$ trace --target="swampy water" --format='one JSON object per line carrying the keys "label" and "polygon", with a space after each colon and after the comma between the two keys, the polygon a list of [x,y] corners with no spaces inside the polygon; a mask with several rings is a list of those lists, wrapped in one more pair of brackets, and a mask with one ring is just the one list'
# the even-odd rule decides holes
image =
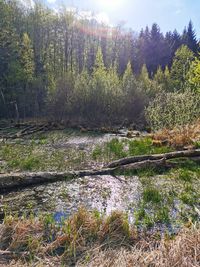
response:
{"label": "swampy water", "polygon": [[[96,209],[107,215],[111,213],[111,211],[116,210],[126,211],[131,214],[132,214],[137,206],[140,196],[141,189],[142,187],[138,177],[111,176],[105,175],[107,176],[98,176],[86,177],[60,182],[51,183],[18,190],[3,194],[0,200],[1,213],[3,214],[3,210],[7,209],[10,211],[22,214],[31,210],[37,213],[42,211],[55,213],[56,214],[64,214],[67,216],[76,211],[80,207],[85,207],[91,210]],[[46,148],[59,150],[64,149],[76,149],[77,153],[81,153],[83,151],[87,152],[93,149],[96,145],[100,145],[113,139],[114,138],[123,139],[126,134],[126,130],[122,130],[121,134],[117,135],[113,134],[94,134],[90,135],[82,134],[77,135],[73,131],[66,139],[66,136],[61,136],[55,140],[46,143]],[[30,140],[22,140],[23,144],[29,145]]]}
{"label": "swampy water", "polygon": [[113,210],[127,211],[128,213],[132,214],[137,206],[140,196],[141,186],[138,177],[132,177],[128,179],[122,176],[117,177],[107,176],[95,176],[91,177],[85,177],[64,182],[58,182],[50,184],[47,184],[25,189],[15,192],[13,192],[3,195],[1,202],[4,207],[9,207],[10,210],[22,213],[31,209],[35,212],[43,211],[55,213],[69,215],[76,211],[80,206],[85,207],[90,210],[96,209],[102,213],[109,215]]}
{"label": "swampy water", "polygon": [[[63,217],[67,217],[75,212],[81,207],[85,207],[89,210],[97,210],[103,214],[109,215],[112,211],[116,210],[127,212],[128,218],[130,223],[137,223],[152,227],[152,229],[160,229],[163,233],[166,229],[174,234],[181,224],[189,220],[199,220],[200,198],[200,186],[199,167],[196,166],[194,171],[190,170],[180,169],[174,170],[166,174],[157,175],[157,174],[138,176],[134,175],[126,176],[121,175],[113,176],[106,175],[102,176],[88,176],[80,178],[36,186],[13,191],[2,194],[0,198],[0,221],[6,212],[10,212],[20,214],[33,212],[35,215],[44,212],[53,214],[54,218],[59,221]],[[2,147],[6,154],[11,155],[7,159],[8,162],[2,160],[0,172],[18,171],[32,164],[33,171],[43,170],[53,171],[77,169],[89,169],[102,167],[105,163],[101,158],[101,148],[107,143],[114,139],[123,142],[123,149],[125,152],[128,148],[129,141],[126,136],[127,130],[122,130],[120,134],[91,134],[68,130],[68,131],[49,133],[45,136],[40,136],[30,137],[19,140],[9,140]],[[135,139],[143,138],[145,132]],[[96,159],[97,154],[101,159]],[[25,161],[28,156],[30,161]],[[14,159],[20,157],[20,161]],[[21,165],[21,161],[26,162]],[[35,161],[35,158],[40,160]]]}

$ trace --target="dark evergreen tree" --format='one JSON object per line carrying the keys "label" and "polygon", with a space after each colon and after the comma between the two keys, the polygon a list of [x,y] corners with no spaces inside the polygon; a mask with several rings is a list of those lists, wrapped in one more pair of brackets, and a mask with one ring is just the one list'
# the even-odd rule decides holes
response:
{"label": "dark evergreen tree", "polygon": [[197,42],[195,30],[194,30],[192,21],[190,19],[190,21],[187,28],[184,29],[182,36],[182,42],[183,44],[188,46],[188,48],[194,52],[196,55],[198,51],[198,42]]}

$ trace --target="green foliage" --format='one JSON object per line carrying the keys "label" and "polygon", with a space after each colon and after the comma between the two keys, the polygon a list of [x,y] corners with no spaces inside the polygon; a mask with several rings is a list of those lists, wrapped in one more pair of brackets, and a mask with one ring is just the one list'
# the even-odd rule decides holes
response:
{"label": "green foliage", "polygon": [[142,84],[137,81],[135,76],[134,76],[130,62],[128,62],[126,69],[123,76],[122,81],[123,99],[122,97],[123,103],[122,110],[124,115],[125,115],[128,120],[131,120],[131,118],[137,118],[139,114],[141,116],[144,109],[145,102],[146,100],[145,95],[145,91],[142,87]]}
{"label": "green foliage", "polygon": [[152,145],[152,139],[150,138],[143,138],[139,140],[135,140],[129,141],[129,154],[130,156],[139,155],[156,154],[162,153],[166,153],[170,151],[171,150],[169,147],[165,146],[157,147]]}
{"label": "green foliage", "polygon": [[24,33],[22,39],[21,49],[20,54],[20,61],[22,65],[23,69],[23,77],[22,77],[26,83],[32,81],[33,79],[34,74],[34,70],[35,66],[34,65],[33,50],[32,46],[31,41],[27,33]]}
{"label": "green foliage", "polygon": [[109,156],[109,154],[113,155],[118,158],[122,158],[126,156],[127,155],[125,151],[124,150],[124,144],[116,138],[117,139],[112,139],[110,142],[106,143],[105,150],[108,154]]}
{"label": "green foliage", "polygon": [[160,207],[155,215],[155,222],[169,223],[170,222],[169,213],[169,208],[164,206],[165,207]]}
{"label": "green foliage", "polygon": [[192,194],[187,192],[183,192],[180,194],[180,198],[183,202],[183,203],[193,206],[191,205],[195,204],[196,200],[195,202],[195,196]]}
{"label": "green foliage", "polygon": [[182,93],[162,93],[156,96],[156,98],[151,102],[149,106],[146,110],[146,117],[151,126],[153,130],[156,130],[164,128],[168,128],[170,129],[177,126],[184,126],[191,123],[200,117],[200,100],[199,95],[195,94],[192,90],[187,90]]}
{"label": "green foliage", "polygon": [[182,45],[176,52],[174,57],[173,62],[171,69],[172,89],[172,90],[177,91],[183,90],[188,79],[188,75],[191,63],[194,58],[194,54],[193,53],[186,45]]}
{"label": "green foliage", "polygon": [[35,169],[36,169],[39,164],[41,159],[37,157],[34,156],[30,156],[27,158],[22,162],[20,164],[21,169],[26,170],[30,170],[28,171]]}
{"label": "green foliage", "polygon": [[99,159],[102,154],[103,153],[102,150],[101,146],[97,145],[92,152],[92,157],[95,161],[96,159],[97,161],[98,157]]}
{"label": "green foliage", "polygon": [[194,88],[199,94],[200,90],[200,54],[199,54],[192,63],[190,67],[189,74],[189,83],[193,89]]}
{"label": "green foliage", "polygon": [[[142,128],[146,122],[144,116],[144,108],[156,98],[159,92],[180,91],[185,91],[188,84],[198,92],[199,82],[198,58],[190,65],[194,55],[197,51],[197,42],[193,26],[191,21],[181,36],[177,31],[169,32],[164,36],[156,23],[140,32],[139,36],[134,35],[131,31],[126,35],[121,28],[113,28],[107,25],[103,26],[94,20],[78,19],[76,12],[67,11],[63,5],[58,13],[37,1],[30,10],[18,1],[11,1],[1,0],[0,5],[0,31],[0,117],[15,118],[15,119],[31,117],[47,117],[51,120],[56,120],[78,124],[105,125],[122,125],[139,124]],[[119,40],[116,36],[124,36]],[[155,113],[161,112],[158,108]],[[171,70],[167,69],[172,64]]]}
{"label": "green foliage", "polygon": [[158,190],[154,188],[148,187],[150,188],[146,188],[143,193],[143,198],[144,202],[160,203],[162,201],[162,197]]}
{"label": "green foliage", "polygon": [[193,172],[190,171],[186,169],[181,169],[179,172],[178,178],[183,181],[187,182],[191,182],[193,178],[194,177]]}

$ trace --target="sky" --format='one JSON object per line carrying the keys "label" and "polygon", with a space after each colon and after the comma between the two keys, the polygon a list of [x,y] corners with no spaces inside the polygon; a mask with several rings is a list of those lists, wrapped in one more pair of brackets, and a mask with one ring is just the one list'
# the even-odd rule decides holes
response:
{"label": "sky", "polygon": [[135,31],[138,32],[147,25],[152,25],[155,21],[160,27],[162,32],[177,29],[181,33],[187,24],[191,18],[199,40],[200,38],[200,0],[45,0],[50,7],[56,8],[62,3],[69,7],[75,7],[80,10],[96,12],[95,13],[99,21],[103,21],[114,26],[123,23],[126,28],[131,28]]}

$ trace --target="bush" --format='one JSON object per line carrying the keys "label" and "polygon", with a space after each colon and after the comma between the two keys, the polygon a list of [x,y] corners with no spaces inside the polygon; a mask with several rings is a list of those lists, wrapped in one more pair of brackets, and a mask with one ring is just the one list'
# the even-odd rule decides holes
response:
{"label": "bush", "polygon": [[197,94],[190,90],[186,90],[185,92],[181,93],[173,92],[175,93],[165,93],[163,92],[157,95],[147,108],[145,114],[146,118],[153,130],[156,130],[166,128],[171,129],[178,126],[183,126],[192,122],[199,118],[200,114],[200,95]]}

